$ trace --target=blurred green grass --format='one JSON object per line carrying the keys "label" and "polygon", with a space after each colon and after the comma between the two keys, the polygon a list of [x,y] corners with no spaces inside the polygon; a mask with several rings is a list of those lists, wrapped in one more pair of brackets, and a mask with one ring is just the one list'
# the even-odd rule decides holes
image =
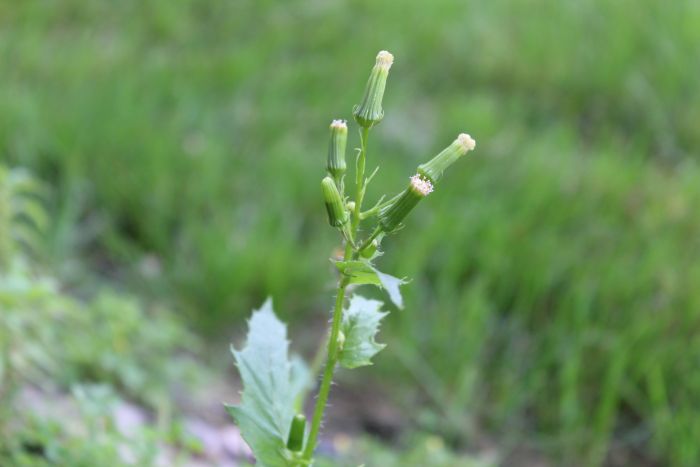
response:
{"label": "blurred green grass", "polygon": [[[388,49],[396,55],[385,102],[386,117],[370,140],[369,161],[382,167],[368,199],[400,189],[413,168],[466,130],[478,139],[477,151],[455,168],[387,251],[382,269],[411,277],[406,310],[394,313],[384,331],[394,347],[381,358],[374,377],[404,383],[407,403],[423,402],[428,410],[417,414],[415,423],[463,444],[482,426],[514,449],[524,443],[570,461],[597,466],[612,444],[679,466],[700,463],[700,378],[696,370],[700,344],[694,333],[699,324],[700,221],[693,215],[699,200],[700,94],[697,77],[700,37],[700,7],[691,0],[661,3],[650,0],[434,2],[344,1],[72,1],[7,3],[0,5],[0,158],[12,165],[28,167],[54,187],[52,210],[57,223],[49,239],[49,254],[56,267],[80,284],[71,259],[78,257],[93,270],[174,302],[206,333],[230,328],[271,293],[284,318],[299,328],[327,308],[332,276],[327,260],[336,240],[326,225],[317,187],[325,157],[327,125],[332,118],[347,118],[360,96],[376,50]],[[143,281],[144,258],[154,259],[162,274]]]}

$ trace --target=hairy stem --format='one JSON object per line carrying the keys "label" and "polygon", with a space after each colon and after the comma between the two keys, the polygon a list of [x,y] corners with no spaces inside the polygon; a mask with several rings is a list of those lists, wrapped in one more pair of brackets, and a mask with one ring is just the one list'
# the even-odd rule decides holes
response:
{"label": "hairy stem", "polygon": [[[335,368],[338,361],[338,337],[342,320],[343,307],[346,289],[348,284],[348,279],[342,278],[339,282],[332,319],[331,330],[327,346],[326,361],[316,402],[310,430],[302,458],[305,463],[310,464],[316,447],[322,421],[329,395]],[[353,211],[349,234],[350,239],[356,238],[360,222],[360,216],[365,187],[365,181],[364,177],[367,141],[369,129],[364,127],[360,132],[361,142],[361,147],[356,164],[356,188],[355,207]],[[346,241],[344,260],[349,260],[354,256],[353,245],[350,241]]]}
{"label": "hairy stem", "polygon": [[313,456],[317,441],[318,436],[329,394],[335,367],[338,359],[338,338],[342,316],[342,312],[347,282],[344,278],[340,283],[333,313],[330,337],[328,341],[328,349],[325,367],[316,403],[310,431],[303,456],[304,460],[310,462]]}

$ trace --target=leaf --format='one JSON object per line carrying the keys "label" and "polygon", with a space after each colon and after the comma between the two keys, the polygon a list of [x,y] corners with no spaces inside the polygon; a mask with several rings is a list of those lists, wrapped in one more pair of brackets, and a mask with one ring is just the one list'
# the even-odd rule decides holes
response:
{"label": "leaf", "polygon": [[381,312],[382,302],[365,298],[356,294],[351,300],[348,309],[344,311],[341,329],[345,337],[344,344],[339,356],[339,361],[342,366],[350,369],[362,366],[371,365],[371,358],[384,348],[386,344],[376,343],[375,338],[379,330],[380,322],[389,312]]}
{"label": "leaf", "polygon": [[343,274],[350,277],[350,283],[362,285],[365,284],[372,284],[381,287],[381,283],[373,268],[366,262],[358,260],[350,260],[348,261],[337,261],[335,264],[339,271]]}
{"label": "leaf", "polygon": [[290,381],[293,392],[299,394],[312,387],[312,375],[310,370],[304,360],[297,354],[291,356],[291,372]]}
{"label": "leaf", "polygon": [[237,406],[227,405],[226,408],[240,428],[243,437],[250,446],[257,459],[257,465],[264,467],[291,467],[291,453],[285,448],[292,419],[295,414],[295,400],[308,383],[308,369],[298,361],[289,359],[287,334],[285,324],[278,320],[272,309],[272,303],[269,298],[259,310],[255,311],[249,321],[249,328],[245,347],[239,351],[232,347],[232,351],[243,382],[242,403]]}
{"label": "leaf", "polygon": [[303,404],[309,390],[312,389],[313,376],[310,369],[303,359],[298,355],[292,355],[291,360],[291,373],[290,380],[292,391],[296,394],[294,407],[295,409],[295,413],[299,413],[303,411]]}
{"label": "leaf", "polygon": [[335,263],[340,272],[350,277],[350,283],[359,285],[368,284],[377,286],[385,290],[388,294],[390,299],[399,309],[403,309],[403,300],[400,291],[400,286],[408,282],[404,279],[400,279],[380,271],[367,262],[359,260],[352,260],[350,261],[339,261]]}
{"label": "leaf", "polygon": [[376,269],[372,268],[377,275],[381,283],[382,288],[385,289],[388,294],[390,299],[399,309],[403,309],[403,299],[399,287],[407,282],[406,280],[397,278],[388,274],[383,273]]}

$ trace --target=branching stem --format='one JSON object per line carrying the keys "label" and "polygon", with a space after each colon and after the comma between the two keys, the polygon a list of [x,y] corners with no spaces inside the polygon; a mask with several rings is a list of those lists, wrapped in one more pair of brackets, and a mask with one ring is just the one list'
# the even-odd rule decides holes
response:
{"label": "branching stem", "polygon": [[377,226],[370,236],[358,247],[353,255],[353,259],[356,259],[360,253],[362,251],[369,246],[372,242],[382,231],[381,227]]}
{"label": "branching stem", "polygon": [[360,221],[360,216],[362,204],[365,192],[365,181],[364,174],[366,162],[366,155],[367,141],[369,130],[368,128],[362,128],[360,132],[361,142],[361,150],[358,155],[356,167],[356,190],[355,207],[352,218],[352,232],[356,236]]}
{"label": "branching stem", "polygon": [[[342,277],[339,282],[332,319],[331,330],[327,345],[326,361],[316,402],[310,430],[302,457],[302,462],[310,465],[314,454],[323,417],[329,395],[335,368],[337,364],[339,351],[338,338],[342,321],[342,315],[346,289],[349,281],[346,277]],[[355,206],[352,216],[349,235],[345,235],[346,241],[344,260],[347,261],[354,257],[353,244],[347,241],[347,237],[356,238],[360,222],[360,216],[366,181],[364,177],[367,141],[369,128],[362,128],[360,133],[361,141],[361,148],[357,158],[356,167],[356,189]],[[370,237],[370,241],[380,232],[376,232]]]}

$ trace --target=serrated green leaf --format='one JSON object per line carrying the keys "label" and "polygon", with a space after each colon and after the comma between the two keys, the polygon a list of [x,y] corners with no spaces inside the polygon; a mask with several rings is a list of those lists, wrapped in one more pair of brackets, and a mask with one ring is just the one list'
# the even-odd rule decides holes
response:
{"label": "serrated green leaf", "polygon": [[400,291],[400,286],[408,282],[404,279],[400,279],[382,272],[375,268],[368,262],[360,260],[352,260],[350,261],[339,261],[335,263],[337,268],[341,273],[350,277],[350,283],[359,285],[368,284],[377,286],[385,290],[388,294],[391,301],[399,308],[403,309],[403,300]]}
{"label": "serrated green leaf", "polygon": [[241,351],[231,348],[243,382],[242,402],[239,406],[225,406],[240,428],[243,437],[250,446],[257,460],[257,465],[264,467],[288,467],[292,465],[291,454],[285,447],[292,419],[295,414],[295,400],[308,383],[308,371],[300,360],[290,360],[288,353],[288,344],[286,327],[275,315],[272,308],[272,303],[269,298],[259,310],[255,311],[250,319],[246,345]]}
{"label": "serrated green leaf", "polygon": [[379,330],[380,321],[389,313],[380,311],[383,303],[376,300],[367,299],[361,296],[356,295],[351,299],[348,309],[344,311],[341,329],[345,337],[344,344],[339,356],[339,363],[346,368],[354,368],[372,364],[371,358],[384,348],[386,344],[377,343],[375,337]]}

